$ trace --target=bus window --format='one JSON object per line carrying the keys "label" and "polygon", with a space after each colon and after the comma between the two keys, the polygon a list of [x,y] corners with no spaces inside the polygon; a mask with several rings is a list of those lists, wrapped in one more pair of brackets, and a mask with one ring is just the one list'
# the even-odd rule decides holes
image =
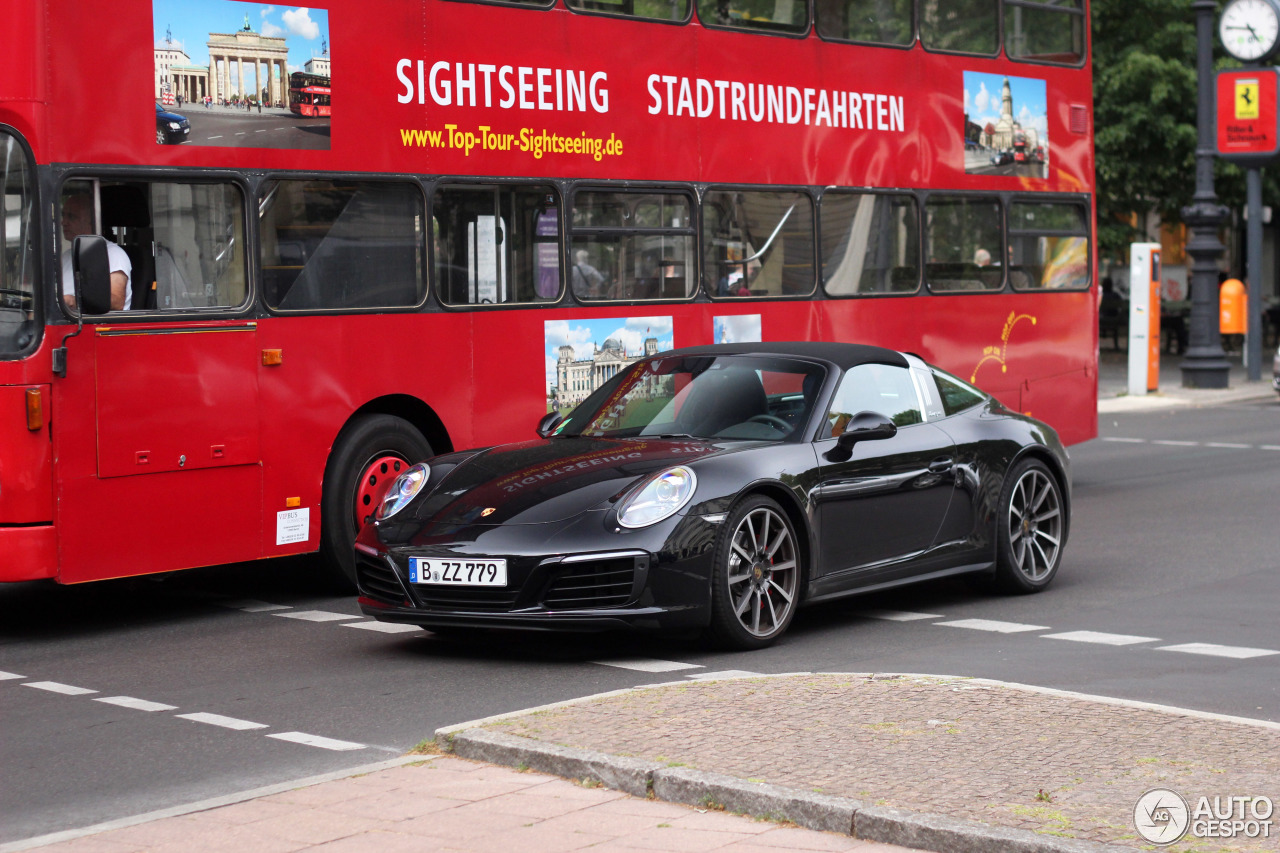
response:
{"label": "bus window", "polygon": [[555,301],[561,289],[559,208],[554,188],[545,185],[525,186],[442,186],[435,191],[432,206],[432,236],[436,281],[441,302],[451,305],[477,305]]}
{"label": "bus window", "polygon": [[990,56],[998,52],[998,13],[997,0],[922,0],[920,8],[920,35],[922,43],[927,49]]}
{"label": "bus window", "polygon": [[1082,290],[1088,288],[1090,281],[1090,265],[1088,231],[1084,209],[1081,205],[1072,203],[1042,203],[1016,202],[1011,205],[1009,231],[1010,259],[1010,277],[1013,287],[1018,290],[1054,289],[1059,290]]}
{"label": "bus window", "polygon": [[73,179],[64,183],[61,195],[63,208],[62,271],[64,293],[70,293],[71,244],[65,231],[68,205],[83,205],[90,220],[88,230],[102,235],[122,250],[129,260],[129,299],[123,310],[136,311],[178,309],[233,308],[245,306],[248,294],[244,249],[243,194],[234,184],[99,179]]}
{"label": "bus window", "polygon": [[1082,60],[1084,52],[1084,13],[1080,0],[1004,0],[1003,18],[1006,54],[1011,58],[1020,60],[1074,64]]}
{"label": "bus window", "polygon": [[703,277],[710,294],[715,297],[772,296],[802,296],[814,293],[814,219],[812,198],[802,192],[737,191],[709,190],[703,200]]}
{"label": "bus window", "polygon": [[844,296],[916,292],[919,288],[919,234],[918,207],[914,196],[902,195],[826,192],[821,201],[821,229],[824,289],[830,296]]}
{"label": "bus window", "polygon": [[0,130],[0,284],[0,358],[16,355],[34,344],[36,329],[34,322],[34,283],[35,243],[33,231],[34,173],[23,147],[14,136]]}
{"label": "bus window", "polygon": [[684,299],[692,296],[696,288],[694,256],[695,233],[692,215],[693,200],[688,194],[663,192],[578,190],[573,197],[570,277],[575,295],[581,300],[637,300]]}
{"label": "bus window", "polygon": [[690,7],[689,0],[566,0],[566,4],[571,10],[581,12],[590,12],[663,21],[684,22],[688,20]]}
{"label": "bus window", "polygon": [[820,36],[829,40],[891,45],[909,45],[914,41],[913,0],[815,0],[816,27]]}
{"label": "bus window", "polygon": [[1002,245],[999,202],[993,198],[971,198],[934,195],[925,204],[925,229],[928,259],[926,277],[929,289],[936,292],[1000,290],[1003,286]]}
{"label": "bus window", "polygon": [[698,17],[704,26],[751,30],[770,33],[802,34],[808,30],[807,3],[803,0],[697,0]]}
{"label": "bus window", "polygon": [[259,203],[262,281],[266,304],[273,309],[292,311],[411,307],[421,304],[425,297],[424,252],[424,204],[421,192],[415,184],[372,181],[319,179],[266,181]]}

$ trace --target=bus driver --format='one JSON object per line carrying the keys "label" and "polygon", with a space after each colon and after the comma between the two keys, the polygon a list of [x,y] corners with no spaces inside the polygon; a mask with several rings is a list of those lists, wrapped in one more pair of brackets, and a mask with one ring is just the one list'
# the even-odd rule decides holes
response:
{"label": "bus driver", "polygon": [[[95,234],[93,219],[93,196],[91,192],[74,191],[64,196],[62,208],[62,226],[66,248],[62,255],[63,300],[68,306],[74,308],[74,295],[72,261],[72,248],[75,237]],[[110,310],[127,310],[132,299],[131,282],[132,265],[125,251],[115,243],[108,240],[107,245],[110,270]]]}

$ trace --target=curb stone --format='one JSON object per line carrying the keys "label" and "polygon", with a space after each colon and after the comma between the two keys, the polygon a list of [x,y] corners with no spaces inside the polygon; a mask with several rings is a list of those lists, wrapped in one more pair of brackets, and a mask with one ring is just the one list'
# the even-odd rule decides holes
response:
{"label": "curb stone", "polygon": [[804,791],[684,768],[668,768],[653,762],[551,744],[503,733],[474,728],[459,730],[437,729],[436,738],[442,748],[460,757],[509,766],[520,766],[568,778],[589,778],[626,793],[690,805],[705,805],[710,801],[728,811],[790,821],[809,829],[835,832],[856,838],[945,853],[1095,853],[1129,848],[1075,839],[1046,836],[1027,830],[995,826],[943,816],[865,805],[857,800]]}

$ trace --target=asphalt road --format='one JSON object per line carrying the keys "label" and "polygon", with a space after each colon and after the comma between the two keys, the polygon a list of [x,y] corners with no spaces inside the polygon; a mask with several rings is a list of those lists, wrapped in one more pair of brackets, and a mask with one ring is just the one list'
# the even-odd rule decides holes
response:
{"label": "asphalt road", "polygon": [[1061,574],[1049,592],[1010,599],[980,593],[954,580],[802,610],[787,637],[771,650],[742,654],[711,653],[690,639],[632,636],[545,637],[495,633],[441,639],[423,631],[384,633],[370,629],[352,599],[326,595],[309,558],[223,567],[176,575],[71,587],[27,583],[0,587],[0,844],[400,755],[442,725],[623,687],[724,672],[901,671],[982,676],[1280,722],[1280,654],[1241,657],[1255,651],[1280,651],[1280,559],[1273,519],[1280,462],[1280,404],[1269,400],[1226,407],[1102,416],[1100,439],[1074,448],[1074,523]]}
{"label": "asphalt road", "polygon": [[198,104],[187,104],[177,111],[188,119],[191,129],[188,138],[181,144],[226,147],[313,149],[326,150],[330,148],[330,118],[305,118],[283,110],[267,109],[260,113],[255,110],[234,109],[220,106],[204,107]]}

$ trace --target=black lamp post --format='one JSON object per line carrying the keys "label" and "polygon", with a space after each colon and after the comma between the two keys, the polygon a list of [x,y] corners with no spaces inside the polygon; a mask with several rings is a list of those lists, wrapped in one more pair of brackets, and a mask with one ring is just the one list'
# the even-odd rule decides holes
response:
{"label": "black lamp post", "polygon": [[1227,208],[1218,204],[1214,190],[1215,124],[1213,109],[1213,67],[1212,58],[1214,19],[1218,4],[1213,0],[1195,0],[1192,5],[1196,15],[1198,92],[1197,115],[1196,182],[1192,205],[1182,210],[1183,219],[1191,229],[1187,249],[1192,261],[1190,269],[1191,308],[1188,348],[1181,366],[1183,388],[1227,388],[1230,366],[1221,345],[1218,315],[1218,260],[1226,250],[1218,238],[1218,230],[1229,214]]}

